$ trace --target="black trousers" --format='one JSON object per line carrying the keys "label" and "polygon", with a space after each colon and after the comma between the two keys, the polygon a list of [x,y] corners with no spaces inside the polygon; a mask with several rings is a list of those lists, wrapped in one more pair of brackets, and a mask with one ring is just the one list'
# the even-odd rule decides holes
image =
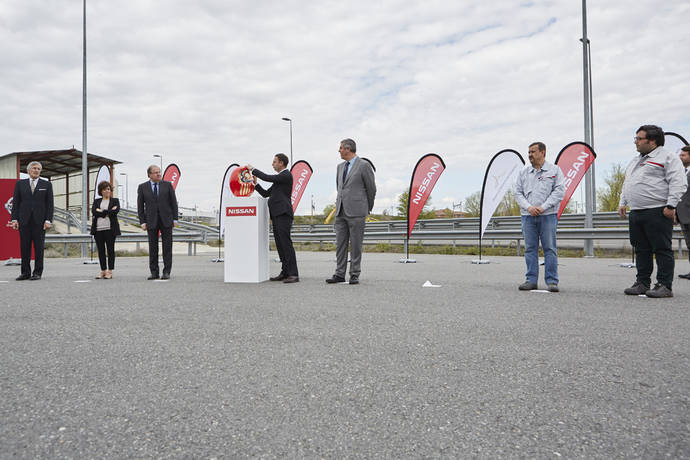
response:
{"label": "black trousers", "polygon": [[149,261],[151,274],[155,275],[159,274],[158,253],[158,235],[160,230],[162,244],[163,260],[164,264],[163,271],[164,274],[170,274],[172,265],[172,235],[173,227],[159,227],[161,228],[147,229],[149,248]]}
{"label": "black trousers", "polygon": [[[109,230],[96,231],[94,237],[96,243],[101,270],[113,270],[115,263],[115,250],[114,248],[116,236],[114,235],[112,230],[108,229]],[[105,263],[107,258],[107,264]]]}
{"label": "black trousers", "polygon": [[657,282],[671,289],[675,263],[672,245],[673,220],[669,219],[663,215],[663,207],[630,211],[629,218],[629,229],[630,241],[635,249],[637,272],[637,281],[651,286],[651,277],[653,269],[653,256],[656,256],[657,268]]}
{"label": "black trousers", "polygon": [[21,258],[21,274],[30,276],[32,274],[30,265],[33,245],[35,255],[34,274],[38,275],[42,275],[43,269],[45,238],[45,231],[43,228],[44,222],[37,222],[31,217],[29,222],[25,225],[20,225],[19,229]]}
{"label": "black trousers", "polygon": [[298,272],[295,253],[290,233],[293,221],[293,219],[288,213],[276,216],[272,216],[273,232],[277,250],[282,264],[281,273],[286,276],[298,276]]}

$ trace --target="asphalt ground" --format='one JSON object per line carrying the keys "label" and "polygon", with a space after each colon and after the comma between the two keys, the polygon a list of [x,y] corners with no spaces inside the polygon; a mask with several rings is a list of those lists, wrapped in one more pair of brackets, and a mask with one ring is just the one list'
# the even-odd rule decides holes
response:
{"label": "asphalt ground", "polygon": [[[98,268],[73,259],[47,259],[43,280],[15,282],[19,267],[0,267],[0,458],[9,458],[525,458],[690,458],[690,281],[676,280],[672,300],[624,296],[621,291],[634,281],[634,270],[618,267],[620,259],[560,259],[561,293],[518,292],[525,264],[519,257],[490,257],[490,265],[472,265],[468,256],[416,255],[417,264],[398,264],[400,255],[365,253],[360,286],[324,284],[335,268],[334,253],[299,252],[301,283],[224,284],[222,264],[210,263],[211,256],[175,256],[171,281],[147,282],[147,258],[118,258],[114,280],[93,280]],[[688,261],[678,261],[677,272],[688,272]],[[421,287],[427,280],[441,287]],[[271,262],[273,275],[279,264]]]}

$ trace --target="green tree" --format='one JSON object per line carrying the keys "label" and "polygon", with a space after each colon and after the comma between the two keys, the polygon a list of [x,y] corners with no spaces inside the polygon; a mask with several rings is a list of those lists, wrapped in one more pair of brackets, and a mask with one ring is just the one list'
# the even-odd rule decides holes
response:
{"label": "green tree", "polygon": [[606,187],[597,190],[597,197],[599,204],[599,212],[617,211],[619,207],[620,197],[622,190],[623,183],[625,179],[625,172],[621,164],[613,164],[605,179]]}
{"label": "green tree", "polygon": [[[398,199],[397,212],[399,217],[407,218],[407,214],[409,197],[409,191],[405,191],[399,195]],[[429,208],[431,201],[431,197],[430,194],[424,206],[422,211],[419,216],[419,219],[431,219],[435,218],[435,214],[434,210]]]}
{"label": "green tree", "polygon": [[520,215],[520,207],[512,191],[508,191],[500,202],[494,215],[501,216],[516,216]]}
{"label": "green tree", "polygon": [[480,208],[481,204],[480,202],[481,196],[481,192],[477,191],[468,196],[465,201],[465,215],[468,217],[479,217],[480,213]]}

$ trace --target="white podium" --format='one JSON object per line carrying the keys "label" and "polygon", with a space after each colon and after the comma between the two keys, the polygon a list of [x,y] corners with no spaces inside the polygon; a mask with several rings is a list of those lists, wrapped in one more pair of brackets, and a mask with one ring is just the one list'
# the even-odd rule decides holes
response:
{"label": "white podium", "polygon": [[269,280],[269,213],[266,199],[257,194],[247,197],[230,196],[223,205],[224,215],[225,241],[224,276],[224,282],[257,283]]}

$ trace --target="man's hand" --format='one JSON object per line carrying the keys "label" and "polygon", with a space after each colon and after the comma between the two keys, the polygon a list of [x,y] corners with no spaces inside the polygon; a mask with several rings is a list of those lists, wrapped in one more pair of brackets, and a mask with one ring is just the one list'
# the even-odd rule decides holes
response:
{"label": "man's hand", "polygon": [[626,206],[620,206],[618,212],[618,213],[620,217],[625,219],[626,217]]}
{"label": "man's hand", "polygon": [[663,213],[666,218],[673,220],[675,217],[675,209],[669,209],[665,207],[663,209]]}
{"label": "man's hand", "polygon": [[254,168],[251,164],[247,164],[246,166],[245,164],[245,168],[246,168],[251,172]]}
{"label": "man's hand", "polygon": [[253,184],[256,185],[258,181],[258,178],[256,176],[252,176],[253,178]]}
{"label": "man's hand", "polygon": [[[536,216],[540,215],[543,210],[541,207],[529,206],[527,210],[528,210],[528,213],[532,216]],[[541,208],[541,212],[540,210]]]}
{"label": "man's hand", "polygon": [[43,229],[46,230],[50,229],[52,226],[53,225],[49,222],[44,222]]}
{"label": "man's hand", "polygon": [[143,230],[147,230],[147,225],[148,224],[144,223],[142,225],[141,223],[141,227]]}
{"label": "man's hand", "polygon": [[8,222],[6,226],[11,228],[14,230],[18,230],[19,226],[17,221],[15,220]]}
{"label": "man's hand", "polygon": [[115,206],[111,209],[113,210],[117,210],[118,208],[118,206]]}

